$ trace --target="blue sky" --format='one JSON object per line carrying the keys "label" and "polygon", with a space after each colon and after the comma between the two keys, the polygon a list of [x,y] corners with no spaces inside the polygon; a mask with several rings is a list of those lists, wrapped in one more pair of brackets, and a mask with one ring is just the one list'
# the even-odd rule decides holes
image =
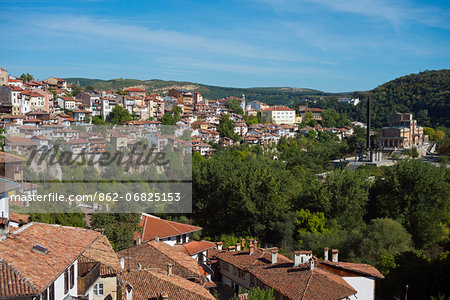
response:
{"label": "blue sky", "polygon": [[239,87],[272,86],[306,87],[332,92],[370,89],[397,77],[430,69],[450,68],[450,0],[417,1],[389,0],[249,0],[205,1],[164,0],[158,1],[120,1],[108,0],[50,1],[0,0],[0,66],[17,76],[26,71],[41,79],[51,76],[100,78],[104,79],[121,78],[183,80],[215,85]]}

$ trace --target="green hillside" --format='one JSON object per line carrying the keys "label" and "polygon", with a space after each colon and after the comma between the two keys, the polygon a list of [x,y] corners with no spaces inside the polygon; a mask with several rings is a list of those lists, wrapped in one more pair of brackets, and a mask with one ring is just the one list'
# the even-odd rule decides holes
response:
{"label": "green hillside", "polygon": [[[383,84],[373,90],[372,102],[373,116],[375,121],[374,125],[386,125],[390,114],[394,112],[412,112],[420,125],[436,127],[441,126],[450,127],[450,69],[442,69],[444,70],[422,72],[401,77]],[[357,115],[363,118],[365,109],[365,102],[357,109]]]}

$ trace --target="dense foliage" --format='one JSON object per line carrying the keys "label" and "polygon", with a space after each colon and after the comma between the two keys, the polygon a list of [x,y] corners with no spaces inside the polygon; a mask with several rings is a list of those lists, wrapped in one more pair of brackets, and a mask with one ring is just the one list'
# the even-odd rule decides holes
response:
{"label": "dense foliage", "polygon": [[[231,149],[218,148],[216,155],[207,159],[195,155],[193,163],[193,194],[194,204],[192,218],[194,223],[203,227],[203,235],[210,239],[226,241],[232,244],[240,237],[251,236],[259,240],[262,246],[281,246],[284,253],[288,255],[295,250],[311,250],[320,257],[325,246],[340,249],[340,260],[367,263],[377,267],[391,282],[376,286],[382,296],[402,295],[392,282],[404,282],[401,276],[409,266],[403,259],[409,252],[414,261],[421,262],[427,270],[435,270],[445,278],[445,268],[438,267],[437,260],[448,264],[449,234],[450,172],[445,168],[414,160],[401,161],[392,167],[378,168],[367,167],[356,170],[338,169],[328,172],[323,180],[314,174],[330,170],[329,160],[336,156],[341,156],[350,151],[345,141],[340,143],[326,136],[313,138],[299,138],[295,140],[283,140],[274,148],[263,149],[259,147],[242,146]],[[419,277],[409,276],[408,283],[417,290],[415,299],[422,299],[433,295],[428,291],[417,289],[423,283],[416,282]],[[444,288],[434,290],[435,294],[446,293]]]}

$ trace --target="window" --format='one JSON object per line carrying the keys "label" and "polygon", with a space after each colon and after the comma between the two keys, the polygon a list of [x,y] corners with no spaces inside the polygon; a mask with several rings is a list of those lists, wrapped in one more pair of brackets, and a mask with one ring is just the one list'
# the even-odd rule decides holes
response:
{"label": "window", "polygon": [[67,268],[64,272],[64,294],[67,294],[69,290],[69,273]]}
{"label": "window", "polygon": [[179,244],[181,243],[181,236],[177,236],[176,239],[176,243]]}
{"label": "window", "polygon": [[53,281],[49,288],[49,298],[47,299],[51,300],[55,300],[55,294],[54,283]]}
{"label": "window", "polygon": [[47,300],[48,294],[48,289],[46,288],[43,292],[41,296],[41,300]]}
{"label": "window", "polygon": [[102,283],[97,283],[94,287],[94,295],[104,295],[104,284]]}
{"label": "window", "polygon": [[74,266],[73,264],[70,268],[70,288],[71,290],[74,286]]}

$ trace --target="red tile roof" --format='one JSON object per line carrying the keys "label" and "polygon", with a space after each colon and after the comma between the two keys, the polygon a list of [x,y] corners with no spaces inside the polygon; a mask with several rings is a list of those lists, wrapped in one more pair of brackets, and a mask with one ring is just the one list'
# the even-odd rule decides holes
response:
{"label": "red tile roof", "polygon": [[125,267],[128,269],[137,269],[138,264],[140,264],[142,268],[158,268],[164,270],[166,270],[169,263],[173,264],[173,273],[182,277],[201,277],[201,273],[197,261],[189,256],[164,242],[152,241],[127,249],[121,251],[117,253],[119,258],[125,258]]}
{"label": "red tile roof", "polygon": [[195,226],[176,222],[162,219],[155,216],[150,215],[146,214],[142,214],[142,223],[141,221],[142,231],[141,240],[146,241],[153,240],[157,236],[160,238],[164,238],[176,236],[192,232],[201,230],[203,228]]}
{"label": "red tile roof", "polygon": [[311,271],[308,263],[295,267],[291,264],[283,263],[279,264],[251,267],[249,272],[265,285],[272,288],[292,300],[311,299],[317,300],[340,299],[348,297],[357,293],[357,291],[338,275],[316,267]]}
{"label": "red tile roof", "polygon": [[216,246],[214,242],[204,241],[205,240],[199,241],[194,241],[192,240],[187,243],[174,245],[176,248],[181,251],[191,256],[199,253],[212,248]]}
{"label": "red tile roof", "polygon": [[138,300],[159,299],[159,297],[162,293],[166,293],[169,299],[200,300],[213,300],[215,299],[205,288],[198,284],[173,274],[168,276],[167,272],[156,270],[150,270],[136,270],[124,272],[120,275],[125,283],[132,286],[133,299]]}
{"label": "red tile roof", "polygon": [[123,91],[127,92],[145,92],[145,90],[138,88],[130,88]]}
{"label": "red tile roof", "polygon": [[[253,254],[249,254],[249,250],[233,251],[225,251],[220,252],[215,255],[218,259],[222,260],[243,270],[246,270],[256,265],[264,265],[271,264],[271,252],[272,248],[265,249],[261,248],[257,248]],[[292,261],[284,256],[278,254],[278,261],[281,263],[288,263],[292,264]]]}
{"label": "red tile roof", "polygon": [[83,254],[82,256],[93,261],[100,262],[100,275],[102,276],[115,275],[121,268],[118,257],[111,245],[108,239],[105,235],[101,235],[92,244]]}
{"label": "red tile roof", "polygon": [[294,111],[294,110],[284,106],[273,106],[268,108],[267,108],[262,111]]}
{"label": "red tile roof", "polygon": [[[50,283],[54,280],[71,264],[100,236],[99,232],[85,229],[38,223],[30,223],[17,230],[5,239],[0,242],[0,259],[2,262],[2,273],[0,273],[0,283],[4,278],[13,276],[14,281],[9,285],[0,284],[0,297],[14,296],[21,292],[34,293],[40,292]],[[32,250],[35,244],[43,246],[49,251],[46,254]]]}
{"label": "red tile roof", "polygon": [[327,260],[326,261],[322,261],[320,262],[321,264],[326,266],[330,266],[334,268],[341,269],[363,275],[368,276],[380,278],[384,278],[384,277],[381,272],[380,272],[373,266],[366,264],[357,263],[345,262],[334,262]]}

